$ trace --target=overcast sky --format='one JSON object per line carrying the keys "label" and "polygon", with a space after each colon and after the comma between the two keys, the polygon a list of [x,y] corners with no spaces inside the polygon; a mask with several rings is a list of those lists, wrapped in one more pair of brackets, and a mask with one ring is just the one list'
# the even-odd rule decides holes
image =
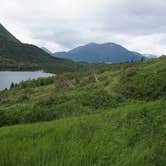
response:
{"label": "overcast sky", "polygon": [[121,44],[131,50],[143,53],[151,53],[160,55],[166,53],[166,0],[89,0],[0,0],[0,22],[19,39],[23,42],[35,44],[41,47],[43,46],[48,48],[52,51],[59,51],[68,50],[77,46],[85,44],[89,42],[96,42],[100,43],[109,42],[113,42]]}

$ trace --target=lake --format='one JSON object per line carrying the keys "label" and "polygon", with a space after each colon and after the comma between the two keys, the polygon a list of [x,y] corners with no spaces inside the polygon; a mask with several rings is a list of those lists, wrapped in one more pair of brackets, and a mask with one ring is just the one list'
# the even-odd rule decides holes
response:
{"label": "lake", "polygon": [[33,79],[42,78],[52,76],[55,74],[46,73],[42,71],[32,71],[34,72],[26,71],[0,71],[0,90],[2,90],[6,88],[10,88],[10,86],[12,82],[15,83],[19,83],[19,82]]}

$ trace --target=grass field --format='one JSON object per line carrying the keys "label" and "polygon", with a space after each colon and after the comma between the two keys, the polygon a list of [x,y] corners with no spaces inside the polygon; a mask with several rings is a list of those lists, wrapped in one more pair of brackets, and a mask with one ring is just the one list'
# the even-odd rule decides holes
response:
{"label": "grass field", "polygon": [[133,165],[138,166],[149,165],[158,165],[162,166],[166,165],[166,144],[165,140],[166,130],[165,122],[166,118],[166,102],[157,101],[146,104],[140,103],[115,109],[110,109],[106,110],[101,113],[97,113],[93,115],[76,118],[67,118],[51,122],[46,122],[34,124],[13,126],[14,127],[4,127],[0,129],[0,165],[4,166],[9,165],[17,166],[32,165],[48,166],[55,165],[83,165],[105,165],[124,166]]}

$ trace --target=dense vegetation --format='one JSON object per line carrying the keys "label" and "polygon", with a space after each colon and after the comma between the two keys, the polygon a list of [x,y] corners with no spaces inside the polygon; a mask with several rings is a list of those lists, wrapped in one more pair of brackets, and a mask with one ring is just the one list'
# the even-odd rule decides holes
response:
{"label": "dense vegetation", "polygon": [[[158,98],[165,98],[166,96],[166,62],[164,57],[157,61],[150,61],[137,66],[134,66],[125,70],[124,71],[120,80],[118,88],[121,93],[126,97],[129,98],[149,100],[154,100]],[[151,63],[148,65],[146,64]]]}
{"label": "dense vegetation", "polygon": [[165,125],[166,109],[165,111],[166,103],[158,101],[142,105],[143,104],[137,104],[115,109],[109,109],[106,111],[90,116],[83,116],[79,118],[70,118],[47,123],[41,123],[30,125],[21,125],[19,126],[0,128],[0,165],[4,166],[9,165],[17,166],[32,165],[36,166],[57,165],[76,166],[80,165],[85,166],[95,165],[129,166],[142,166],[146,165],[149,166],[153,165],[162,166],[166,166],[166,159],[165,161],[166,151],[165,137],[166,133]]}
{"label": "dense vegetation", "polygon": [[[17,85],[12,84],[11,89],[2,91],[0,93],[0,165],[4,166],[9,165],[17,166],[18,165],[24,166],[31,165],[49,166],[54,165],[88,165],[137,166],[166,166],[166,160],[166,97],[166,58],[163,57],[158,59],[134,63],[130,63],[110,65],[97,69],[92,69],[88,71],[72,72],[65,73],[56,77],[44,78],[36,80],[23,82]],[[43,121],[52,121],[50,122],[41,122]]]}

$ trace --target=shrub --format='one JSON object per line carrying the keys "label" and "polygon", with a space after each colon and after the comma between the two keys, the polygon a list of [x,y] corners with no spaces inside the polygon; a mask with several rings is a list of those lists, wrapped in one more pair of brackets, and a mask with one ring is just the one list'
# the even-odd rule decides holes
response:
{"label": "shrub", "polygon": [[98,92],[94,92],[90,94],[91,93],[87,93],[81,97],[80,102],[81,102],[83,106],[88,106],[92,107],[96,109],[103,108],[103,109],[109,107],[115,107],[119,105],[119,102],[121,102],[121,99],[118,97],[114,97],[106,92],[107,91],[96,91]]}
{"label": "shrub", "polygon": [[153,65],[150,69],[150,66],[148,70],[148,68],[142,69],[135,71],[136,70],[132,68],[128,68],[125,72],[122,73],[120,81],[116,86],[115,89],[115,91],[123,95],[128,98],[138,99],[143,100],[153,100],[161,98],[165,96],[166,96],[166,66],[163,66],[162,70],[160,69],[156,71],[156,67],[153,67]]}

